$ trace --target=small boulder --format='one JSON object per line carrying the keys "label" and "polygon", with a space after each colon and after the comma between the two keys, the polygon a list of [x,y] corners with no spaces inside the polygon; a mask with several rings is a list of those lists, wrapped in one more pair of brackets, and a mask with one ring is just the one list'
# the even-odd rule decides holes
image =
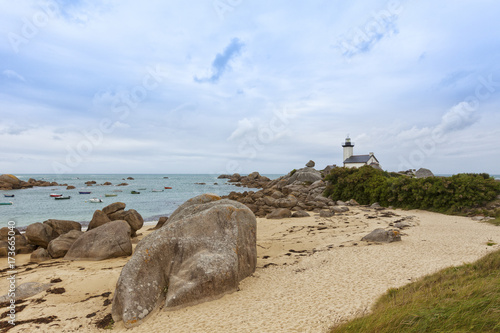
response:
{"label": "small boulder", "polygon": [[322,210],[319,212],[319,216],[322,217],[326,218],[334,216],[335,213],[333,211],[327,210]]}
{"label": "small boulder", "polygon": [[307,211],[301,210],[297,211],[292,214],[292,217],[309,217],[310,215]]}
{"label": "small boulder", "polygon": [[349,211],[349,208],[346,206],[333,206],[329,208],[336,213],[343,213]]}
{"label": "small boulder", "polygon": [[115,202],[103,208],[102,210],[105,214],[109,215],[121,210],[124,210],[126,206],[126,204],[122,202]]}
{"label": "small boulder", "polygon": [[87,230],[91,230],[111,221],[107,214],[106,214],[101,210],[96,210],[94,213],[92,218],[90,222]]}
{"label": "small boulder", "polygon": [[41,262],[46,261],[51,259],[51,258],[47,250],[42,247],[40,247],[34,251],[33,252],[30,257],[30,261],[33,262]]}
{"label": "small boulder", "polygon": [[160,217],[156,225],[153,229],[154,230],[161,228],[168,220],[168,217]]}
{"label": "small boulder", "polygon": [[306,167],[313,168],[315,166],[315,162],[311,160],[306,164]]}
{"label": "small boulder", "polygon": [[59,258],[64,257],[74,242],[84,233],[81,231],[73,230],[61,235],[50,242],[47,248],[48,254],[53,258]]}
{"label": "small boulder", "polygon": [[401,235],[399,231],[394,229],[389,230],[381,229],[383,228],[379,228],[372,231],[372,232],[365,236],[361,239],[363,241],[374,242],[391,243],[389,242],[401,241]]}
{"label": "small boulder", "polygon": [[287,208],[279,208],[274,210],[265,217],[268,219],[275,219],[290,218],[292,214],[291,215],[291,211]]}
{"label": "small boulder", "polygon": [[107,223],[101,226],[86,232],[75,241],[65,255],[64,259],[71,260],[103,260],[116,257],[129,256],[132,254],[132,244],[130,239],[131,233],[130,225],[125,221],[118,220]]}

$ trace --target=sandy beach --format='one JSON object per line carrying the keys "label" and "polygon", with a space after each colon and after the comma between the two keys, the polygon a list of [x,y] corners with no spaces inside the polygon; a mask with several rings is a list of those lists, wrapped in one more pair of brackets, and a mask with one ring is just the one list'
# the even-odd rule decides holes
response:
{"label": "sandy beach", "polygon": [[[500,247],[500,245],[487,246],[489,239],[500,244],[500,228],[464,217],[450,216],[422,211],[376,210],[364,207],[350,207],[350,211],[326,219],[312,213],[310,217],[273,220],[259,218],[257,240],[258,260],[256,273],[241,282],[239,291],[225,296],[217,300],[174,311],[157,311],[143,324],[127,331],[121,322],[113,325],[113,332],[324,332],[332,325],[368,311],[375,300],[389,288],[398,287],[445,267],[471,262]],[[29,255],[18,255],[15,260],[18,267],[17,285],[27,282],[55,283],[52,288],[17,303],[17,325],[8,332],[99,332],[95,324],[111,313],[113,292],[122,268],[129,258],[122,258],[95,262],[81,261],[50,260],[39,264],[29,264]],[[389,224],[403,218],[413,226],[402,231],[402,241],[388,244],[378,244],[361,241],[362,237],[377,228],[387,228]],[[7,273],[3,271],[0,280],[0,295],[6,294],[8,289]],[[144,237],[152,226],[145,226],[139,233]],[[50,318],[29,323],[20,322],[38,318]],[[6,260],[2,260],[0,270],[7,267]],[[7,308],[1,308],[0,314],[6,312]]]}

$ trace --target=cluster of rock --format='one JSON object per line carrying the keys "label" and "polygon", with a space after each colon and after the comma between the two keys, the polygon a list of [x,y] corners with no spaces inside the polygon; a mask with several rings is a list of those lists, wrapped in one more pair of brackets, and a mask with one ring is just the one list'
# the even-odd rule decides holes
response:
{"label": "cluster of rock", "polygon": [[270,178],[260,175],[258,172],[254,172],[246,176],[242,176],[236,172],[232,175],[223,174],[218,177],[220,179],[225,179],[223,178],[229,179],[228,182],[235,183],[236,186],[242,186],[250,188],[262,188],[266,186],[270,182]]}
{"label": "cluster of rock", "polygon": [[2,174],[0,177],[0,190],[5,190],[20,189],[31,188],[37,186],[41,187],[56,186],[69,186],[66,184],[59,184],[56,182],[50,182],[41,180],[37,180],[30,178],[27,182],[19,179],[15,176],[10,174]]}
{"label": "cluster of rock", "polygon": [[115,322],[122,320],[127,328],[138,325],[157,308],[162,306],[166,309],[173,309],[218,298],[227,293],[236,291],[240,281],[255,272],[257,255],[256,244],[256,217],[245,205],[210,194],[204,194],[191,199],[184,203],[172,214],[161,228],[151,233],[139,242],[132,257],[123,268],[117,284],[113,300],[112,317]]}
{"label": "cluster of rock", "polygon": [[[353,199],[349,203],[340,202],[336,202],[322,195],[326,188],[326,184],[323,180],[323,174],[314,168],[314,161],[309,161],[304,168],[294,170],[287,175],[281,177],[271,181],[267,181],[260,191],[231,192],[226,198],[243,203],[258,217],[279,218],[307,216],[309,211],[322,212],[322,214],[332,214],[348,210],[347,205],[358,205]],[[252,178],[257,178],[258,173],[254,171]]]}
{"label": "cluster of rock", "polygon": [[[24,235],[17,231],[15,244],[16,254],[32,253],[30,259],[34,262],[39,262],[51,259],[60,258],[71,260],[102,260],[115,257],[128,256],[132,254],[132,238],[144,223],[142,216],[133,209],[125,210],[125,203],[117,202],[95,212],[86,232],[82,232],[82,225],[74,221],[50,219],[42,223],[38,222],[28,226]],[[0,229],[0,256],[6,256],[8,245],[4,238],[8,232],[8,227]]]}

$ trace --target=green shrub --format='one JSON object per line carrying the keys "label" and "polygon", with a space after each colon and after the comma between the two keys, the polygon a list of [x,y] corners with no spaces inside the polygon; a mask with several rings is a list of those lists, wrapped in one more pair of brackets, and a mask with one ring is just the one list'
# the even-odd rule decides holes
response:
{"label": "green shrub", "polygon": [[333,169],[324,179],[329,182],[324,195],[333,199],[347,201],[353,198],[361,204],[370,204],[377,201],[384,206],[390,206],[407,209],[422,209],[448,213],[464,213],[467,209],[481,207],[493,200],[500,192],[500,184],[487,174],[459,174],[447,177],[412,178],[375,169],[369,166],[364,166],[358,169],[341,167]]}

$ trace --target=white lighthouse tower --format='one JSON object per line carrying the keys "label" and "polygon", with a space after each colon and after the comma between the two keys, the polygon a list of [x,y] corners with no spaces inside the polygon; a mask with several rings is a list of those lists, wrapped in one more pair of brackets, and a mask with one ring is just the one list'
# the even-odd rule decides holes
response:
{"label": "white lighthouse tower", "polygon": [[353,149],[354,145],[355,144],[351,143],[351,140],[348,135],[346,139],[345,138],[345,143],[342,145],[343,149],[343,160],[344,162],[353,155]]}

